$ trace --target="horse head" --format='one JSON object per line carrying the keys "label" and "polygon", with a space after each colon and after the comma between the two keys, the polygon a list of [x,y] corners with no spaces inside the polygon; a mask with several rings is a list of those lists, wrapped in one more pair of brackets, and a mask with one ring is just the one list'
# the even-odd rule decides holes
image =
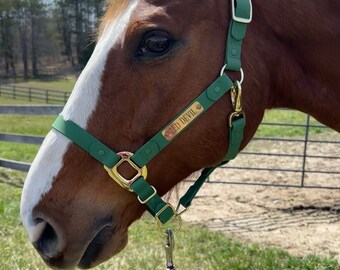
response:
{"label": "horse head", "polygon": [[[153,0],[116,0],[110,4],[101,24],[96,47],[92,56],[79,78],[70,98],[61,114],[63,121],[70,121],[117,153],[124,151],[134,153],[177,115],[223,73],[228,28],[231,17],[229,10],[235,1]],[[121,251],[127,243],[127,230],[129,225],[140,217],[146,208],[134,195],[113,181],[101,163],[54,128],[47,136],[32,165],[24,186],[21,205],[21,216],[31,241],[46,263],[54,267],[65,268],[75,266],[86,268],[99,264]],[[220,164],[227,152],[229,139],[228,116],[233,110],[230,93],[226,93],[183,132],[147,164],[147,181],[162,195],[195,171]],[[280,65],[272,56],[280,53],[280,47],[273,41],[269,51],[265,31],[258,25],[265,21],[261,15],[266,14],[265,10],[256,9],[259,15],[249,29],[243,48],[243,68],[246,75],[244,82],[243,109],[247,118],[241,149],[249,142],[261,121],[265,108],[276,105],[272,98],[273,79],[277,77],[277,70],[268,70],[268,65]],[[129,163],[125,162],[119,166],[119,175],[129,179],[136,173]],[[240,72],[227,72],[236,81],[240,76]],[[290,76],[287,70],[286,78]]]}

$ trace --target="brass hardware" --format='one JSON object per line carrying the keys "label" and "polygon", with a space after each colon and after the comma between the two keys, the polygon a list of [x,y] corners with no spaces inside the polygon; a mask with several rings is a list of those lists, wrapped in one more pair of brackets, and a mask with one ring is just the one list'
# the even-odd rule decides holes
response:
{"label": "brass hardware", "polygon": [[[133,153],[127,152],[122,152],[117,154],[122,157],[121,158],[117,164],[112,168],[107,168],[109,167],[104,166],[105,169],[113,180],[117,182],[120,186],[132,192],[131,186],[138,178],[142,176],[145,180],[147,177],[147,170],[146,166],[139,168],[131,159],[133,155]],[[131,179],[127,179],[118,172],[118,167],[124,163],[125,162],[126,162],[137,172],[135,176]]]}
{"label": "brass hardware", "polygon": [[242,112],[242,89],[241,85],[239,81],[236,81],[235,84],[236,85],[231,88],[231,100],[234,112]]}
{"label": "brass hardware", "polygon": [[242,112],[234,112],[229,115],[229,118],[228,123],[230,128],[234,127],[233,126],[233,124],[232,124],[234,119],[242,117],[245,118],[245,114],[242,110]]}
{"label": "brass hardware", "polygon": [[[156,221],[158,230],[163,234],[166,235],[168,234],[165,233],[166,229],[170,229],[171,224],[172,223],[175,221],[175,225],[174,229],[171,229],[174,232],[172,233],[176,233],[181,229],[183,221],[182,223],[182,219],[181,216],[176,214],[176,212],[174,208],[171,204],[167,203],[155,216]],[[164,224],[163,224],[159,218],[159,217],[167,208],[171,208],[174,214],[174,216],[168,221]]]}
{"label": "brass hardware", "polygon": [[138,199],[141,204],[145,204],[153,198],[157,193],[156,189],[152,186],[151,187],[153,190],[153,194],[148,197],[148,198],[143,201],[141,200],[139,196],[137,196]]}
{"label": "brass hardware", "polygon": [[235,118],[244,117],[245,119],[245,114],[243,110],[242,103],[242,90],[241,83],[238,81],[236,81],[234,86],[231,89],[231,101],[233,109],[232,113],[229,116],[229,127],[232,127],[232,123]]}

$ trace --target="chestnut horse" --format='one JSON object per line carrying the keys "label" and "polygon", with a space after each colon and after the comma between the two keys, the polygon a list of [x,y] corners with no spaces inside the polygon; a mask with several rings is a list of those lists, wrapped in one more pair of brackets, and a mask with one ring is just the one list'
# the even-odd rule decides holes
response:
{"label": "chestnut horse", "polygon": [[[102,21],[95,50],[88,64],[77,81],[72,94],[61,115],[89,133],[116,152],[125,151],[134,152],[149,140],[217,78],[223,66],[232,0],[202,1],[188,0],[114,0],[108,3],[108,9]],[[242,52],[242,60],[245,77],[243,85],[243,109],[247,118],[241,149],[250,141],[261,121],[265,110],[270,108],[287,107],[307,113],[340,133],[340,49],[340,2],[336,0],[253,0],[253,21],[249,24]],[[52,130],[47,136],[31,167],[22,193],[21,212],[22,220],[31,241],[47,264],[54,267],[65,268],[77,266],[84,268],[92,267],[108,259],[123,249],[127,243],[127,227],[139,218],[146,209],[134,195],[113,182],[100,163],[58,131]],[[226,93],[206,112],[149,163],[147,180],[157,191],[159,195],[163,195],[193,172],[219,164],[228,150],[229,134],[225,119],[233,109],[230,100],[230,93]],[[131,167],[122,163],[121,174],[131,175]],[[226,72],[234,80],[239,79],[240,72]]]}

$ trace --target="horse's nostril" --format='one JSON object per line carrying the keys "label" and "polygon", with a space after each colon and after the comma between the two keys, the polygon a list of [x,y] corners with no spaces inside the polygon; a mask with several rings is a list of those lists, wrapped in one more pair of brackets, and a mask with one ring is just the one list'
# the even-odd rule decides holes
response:
{"label": "horse's nostril", "polygon": [[[41,221],[36,225],[44,228],[39,232],[41,232],[40,237],[36,237],[35,241],[33,243],[35,247],[44,258],[47,259],[53,258],[57,256],[59,251],[59,244],[58,235],[56,231],[50,224],[45,221]],[[44,225],[39,225],[42,224]]]}
{"label": "horse's nostril", "polygon": [[28,231],[30,240],[33,243],[37,241],[41,236],[43,232],[44,231],[47,224],[46,222],[40,219],[38,219],[34,221],[35,225],[34,226],[30,226]]}

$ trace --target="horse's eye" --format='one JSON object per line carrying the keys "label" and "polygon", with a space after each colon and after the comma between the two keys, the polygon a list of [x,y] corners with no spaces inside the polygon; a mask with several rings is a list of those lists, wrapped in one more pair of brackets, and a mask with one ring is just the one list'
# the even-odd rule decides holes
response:
{"label": "horse's eye", "polygon": [[173,40],[165,36],[161,35],[151,35],[147,37],[146,37],[143,42],[140,49],[139,56],[161,56],[165,54],[169,51],[172,46]]}

